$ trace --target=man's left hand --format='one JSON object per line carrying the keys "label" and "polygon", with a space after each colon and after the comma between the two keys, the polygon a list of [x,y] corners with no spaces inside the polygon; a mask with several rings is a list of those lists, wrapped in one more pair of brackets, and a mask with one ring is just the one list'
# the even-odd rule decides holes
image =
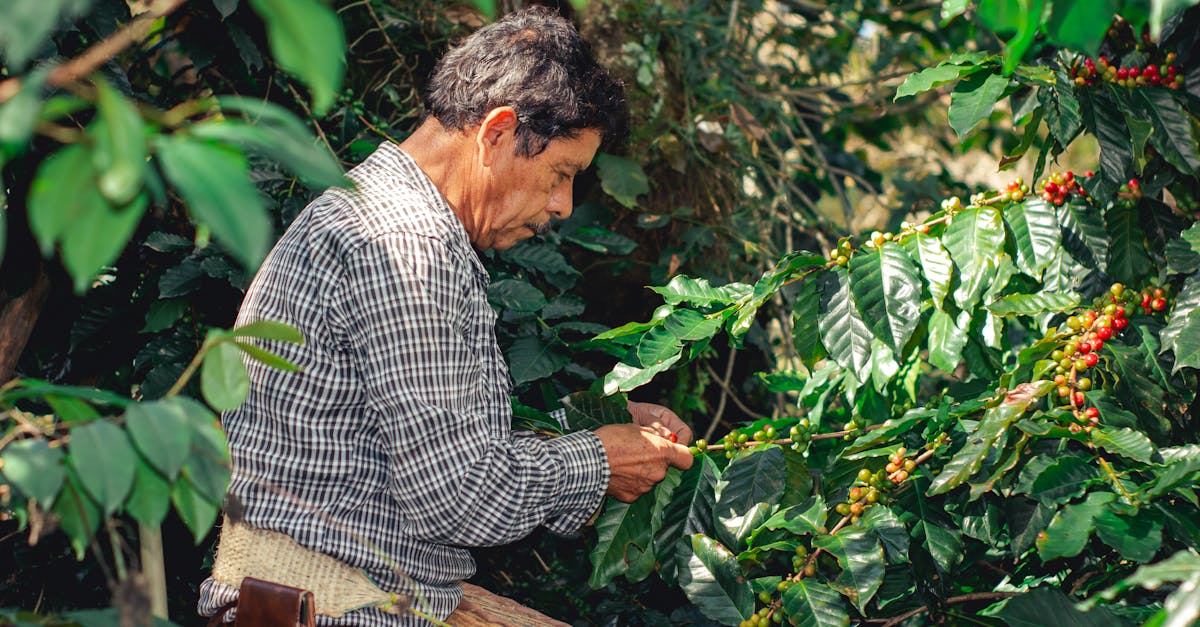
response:
{"label": "man's left hand", "polygon": [[677,414],[667,407],[657,404],[628,401],[627,408],[631,415],[635,424],[655,429],[661,436],[679,444],[686,446],[691,443],[693,436],[691,428],[679,418]]}

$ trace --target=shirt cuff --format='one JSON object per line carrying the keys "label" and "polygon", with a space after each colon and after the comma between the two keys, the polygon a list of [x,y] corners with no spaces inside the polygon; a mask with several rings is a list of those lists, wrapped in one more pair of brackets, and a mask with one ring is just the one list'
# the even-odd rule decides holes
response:
{"label": "shirt cuff", "polygon": [[589,431],[582,431],[545,440],[545,445],[561,470],[558,485],[559,502],[554,512],[544,523],[545,527],[555,533],[566,536],[575,535],[597,509],[607,489],[610,477],[610,468],[603,444],[595,434]]}

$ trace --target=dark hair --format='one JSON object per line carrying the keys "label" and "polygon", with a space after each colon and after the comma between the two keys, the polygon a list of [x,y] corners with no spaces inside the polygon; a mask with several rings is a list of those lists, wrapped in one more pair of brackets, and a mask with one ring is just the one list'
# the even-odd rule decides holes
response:
{"label": "dark hair", "polygon": [[552,139],[563,137],[574,138],[583,128],[600,130],[604,150],[617,151],[628,133],[629,117],[623,87],[598,64],[590,48],[571,23],[545,7],[533,6],[509,15],[475,32],[441,58],[435,68],[424,95],[425,110],[447,128],[461,131],[480,122],[495,107],[512,106],[518,115],[517,151],[520,156],[531,157],[543,151]]}

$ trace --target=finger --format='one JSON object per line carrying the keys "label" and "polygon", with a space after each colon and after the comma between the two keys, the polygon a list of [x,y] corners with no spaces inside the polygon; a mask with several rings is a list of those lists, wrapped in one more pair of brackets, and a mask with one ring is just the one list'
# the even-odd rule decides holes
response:
{"label": "finger", "polygon": [[695,434],[690,427],[683,423],[680,427],[673,431],[677,438],[677,442],[680,444],[687,445],[691,443]]}
{"label": "finger", "polygon": [[670,465],[683,470],[689,469],[692,465],[694,458],[688,447],[677,444],[670,445],[668,461]]}

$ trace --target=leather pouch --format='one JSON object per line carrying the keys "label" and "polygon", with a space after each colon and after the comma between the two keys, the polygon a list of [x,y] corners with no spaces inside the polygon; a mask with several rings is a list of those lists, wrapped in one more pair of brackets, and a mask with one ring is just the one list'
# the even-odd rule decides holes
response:
{"label": "leather pouch", "polygon": [[[297,588],[269,582],[245,576],[242,582],[236,604],[236,619],[233,625],[239,627],[315,627],[315,605],[312,592]],[[233,606],[222,609],[209,623],[210,627],[222,624],[223,616]]]}

